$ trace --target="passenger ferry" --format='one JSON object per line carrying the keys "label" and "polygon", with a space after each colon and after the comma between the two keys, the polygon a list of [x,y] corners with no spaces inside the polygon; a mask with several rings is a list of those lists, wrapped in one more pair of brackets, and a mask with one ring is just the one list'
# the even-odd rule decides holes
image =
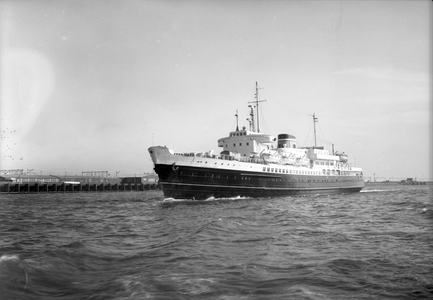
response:
{"label": "passenger ferry", "polygon": [[[259,100],[257,82],[254,105],[249,105],[250,111],[249,126],[239,129],[238,125],[229,135],[218,140],[218,145],[223,150],[218,154],[210,152],[177,152],[164,146],[153,146],[148,149],[154,165],[154,169],[159,177],[159,183],[166,198],[203,200],[211,198],[256,197],[269,197],[312,194],[329,194],[359,192],[364,186],[364,181],[362,169],[351,165],[346,154],[342,153],[332,153],[316,145],[315,124],[318,118],[313,114],[315,146],[309,147],[298,147],[296,137],[290,134],[278,134],[277,138],[272,135],[260,133],[258,113],[259,105],[263,100]],[[257,109],[257,117],[254,116],[254,109]]]}

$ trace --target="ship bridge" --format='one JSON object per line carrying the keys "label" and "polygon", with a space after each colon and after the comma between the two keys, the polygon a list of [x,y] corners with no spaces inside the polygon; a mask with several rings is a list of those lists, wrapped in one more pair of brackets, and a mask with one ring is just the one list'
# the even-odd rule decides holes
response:
{"label": "ship bridge", "polygon": [[248,130],[244,127],[242,130],[238,130],[230,132],[229,136],[222,138],[218,140],[218,146],[223,148],[223,151],[228,151],[236,153],[239,153],[243,156],[248,156],[260,153],[265,149],[272,149],[276,148],[276,138],[273,136],[268,134],[264,134],[253,131]]}

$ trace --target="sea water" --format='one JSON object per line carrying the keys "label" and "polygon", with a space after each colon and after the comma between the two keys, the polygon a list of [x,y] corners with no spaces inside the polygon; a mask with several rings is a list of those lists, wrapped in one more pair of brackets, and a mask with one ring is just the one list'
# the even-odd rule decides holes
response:
{"label": "sea water", "polygon": [[433,219],[432,186],[409,186],[394,184],[369,185],[360,193],[325,196],[321,195],[302,197],[211,199],[207,201],[184,201],[165,199],[161,191],[90,193],[16,194],[0,194],[0,299],[345,299],[433,299]]}

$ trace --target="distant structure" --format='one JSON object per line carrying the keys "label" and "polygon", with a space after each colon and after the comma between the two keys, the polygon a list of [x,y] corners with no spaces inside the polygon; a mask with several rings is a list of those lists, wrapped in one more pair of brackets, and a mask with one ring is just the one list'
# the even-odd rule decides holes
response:
{"label": "distant structure", "polygon": [[11,169],[9,170],[0,170],[0,174],[7,175],[23,175],[24,173],[24,169]]}
{"label": "distant structure", "polygon": [[83,171],[82,174],[82,176],[91,177],[108,177],[108,171]]}
{"label": "distant structure", "polygon": [[398,183],[400,184],[407,185],[424,185],[427,183],[425,182],[420,182],[416,180],[416,177],[415,180],[412,178],[407,178],[406,180],[402,180]]}

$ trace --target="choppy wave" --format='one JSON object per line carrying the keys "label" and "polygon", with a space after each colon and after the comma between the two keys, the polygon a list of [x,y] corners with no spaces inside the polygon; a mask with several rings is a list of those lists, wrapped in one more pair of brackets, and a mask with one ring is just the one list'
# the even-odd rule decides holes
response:
{"label": "choppy wave", "polygon": [[211,199],[204,201],[167,200],[157,191],[108,193],[9,195],[1,198],[0,225],[0,293],[2,299],[259,299],[422,299],[433,298],[433,208],[427,187],[403,187],[397,191],[386,185],[378,185],[372,190],[355,194],[305,197],[283,197],[260,199],[239,198]]}

